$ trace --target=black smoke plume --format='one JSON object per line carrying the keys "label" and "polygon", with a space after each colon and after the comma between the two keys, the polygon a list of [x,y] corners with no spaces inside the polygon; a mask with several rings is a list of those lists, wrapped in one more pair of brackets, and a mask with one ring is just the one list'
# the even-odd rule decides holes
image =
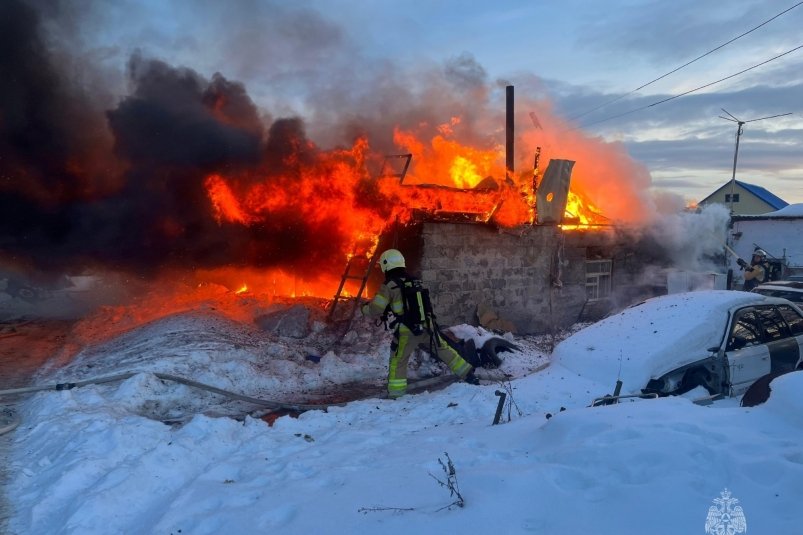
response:
{"label": "black smoke plume", "polygon": [[303,273],[337,257],[344,245],[336,225],[324,221],[312,224],[292,210],[276,213],[264,223],[247,226],[216,222],[203,182],[210,173],[222,173],[266,180],[281,175],[283,181],[298,175],[299,168],[314,161],[317,149],[307,138],[303,123],[298,119],[279,119],[267,128],[243,85],[216,74],[209,80],[190,69],[174,67],[136,52],[129,60],[127,72],[132,91],[111,110],[99,111],[58,66],[42,35],[42,23],[36,10],[17,0],[0,4],[0,64],[9,81],[0,87],[0,250],[7,258],[43,269],[62,270],[101,267],[135,271],[146,276],[164,267],[210,268],[229,265],[284,266]]}

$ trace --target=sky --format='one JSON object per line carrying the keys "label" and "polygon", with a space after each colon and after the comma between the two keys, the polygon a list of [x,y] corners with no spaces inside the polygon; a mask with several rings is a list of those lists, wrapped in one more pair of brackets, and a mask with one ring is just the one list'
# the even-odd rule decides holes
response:
{"label": "sky", "polygon": [[[635,391],[650,369],[689,353],[664,354],[663,363],[639,349],[649,344],[651,328],[672,339],[707,324],[702,306],[677,312],[689,295],[709,298],[701,292],[658,298],[578,332],[549,353],[549,336],[515,338],[520,350],[504,354],[500,369],[478,370],[482,386],[458,383],[393,400],[374,397],[383,388],[389,334],[378,335],[369,319],[356,321],[352,336],[336,351],[318,352],[319,360],[305,358],[327,338],[320,331],[302,339],[279,338],[257,329],[246,317],[260,309],[249,298],[238,298],[240,321],[210,306],[163,317],[124,332],[105,310],[77,326],[86,343],[72,361],[41,370],[34,384],[47,385],[139,372],[127,379],[62,390],[49,389],[32,394],[16,406],[20,424],[9,437],[7,497],[12,505],[7,534],[242,533],[466,533],[617,534],[647,531],[658,534],[725,532],[722,500],[739,507],[750,533],[796,533],[803,474],[802,372],[775,378],[769,401],[754,407],[740,407],[738,398],[723,399],[704,407],[691,402],[708,394],[701,386],[682,397],[626,401],[618,405],[590,408],[591,401],[611,392],[618,376],[624,381],[622,392]],[[323,390],[347,396],[346,385],[376,386],[367,399],[267,421],[250,405],[156,377],[153,372],[176,375],[240,394],[279,401],[308,401]],[[411,381],[441,374],[445,370],[419,354],[409,370]],[[452,329],[463,339],[487,340],[489,332],[463,324]],[[752,299],[746,293],[710,293],[711,301]],[[506,393],[498,426],[492,424],[500,398],[498,392]],[[625,356],[621,358],[612,341],[622,340]],[[638,322],[650,329],[633,329],[632,316],[639,314]],[[697,337],[701,353],[710,337]],[[456,496],[438,482],[455,484]],[[444,470],[452,463],[453,478]]]}
{"label": "sky", "polygon": [[803,5],[794,9],[697,62],[633,94],[637,88],[736,37],[797,4],[793,1],[736,0],[725,7],[719,2],[636,0],[604,2],[579,1],[504,2],[420,1],[402,2],[351,0],[284,2],[250,0],[224,4],[211,1],[120,1],[66,3],[51,12],[50,35],[66,43],[93,66],[86,81],[102,80],[109,106],[126,90],[125,66],[134,51],[209,76],[216,72],[243,83],[257,106],[273,117],[296,113],[306,118],[316,138],[326,145],[325,125],[335,112],[377,102],[365,94],[420,84],[429,69],[448,69],[456,63],[481,79],[501,103],[502,86],[513,83],[520,98],[547,99],[559,117],[572,120],[556,128],[575,128],[608,141],[621,141],[634,159],[648,167],[653,187],[681,195],[689,201],[699,201],[732,177],[737,124],[719,118],[723,108],[743,121],[784,113],[793,115],[746,124],[740,142],[736,179],[761,185],[790,203],[803,202],[803,73],[803,48],[714,86],[648,109],[612,118],[731,75],[802,45]]}

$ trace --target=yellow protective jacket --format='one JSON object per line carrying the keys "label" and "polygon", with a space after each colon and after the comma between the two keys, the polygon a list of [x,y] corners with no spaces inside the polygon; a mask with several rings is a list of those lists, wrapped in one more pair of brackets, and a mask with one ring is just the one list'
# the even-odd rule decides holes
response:
{"label": "yellow protective jacket", "polygon": [[751,267],[745,269],[744,277],[745,285],[745,289],[751,289],[766,281],[768,271],[768,267],[761,263],[750,266]]}
{"label": "yellow protective jacket", "polygon": [[[431,355],[442,361],[461,379],[465,379],[472,370],[472,366],[466,361],[440,337],[432,337],[433,333],[426,332],[416,335],[403,323],[397,322],[394,331],[394,341],[391,345],[391,353],[389,362],[388,383],[388,395],[392,398],[397,398],[406,394],[407,388],[407,372],[408,360],[413,350],[417,347],[423,347],[429,351]],[[377,293],[371,301],[361,307],[361,311],[364,316],[375,317],[381,316],[389,306],[396,318],[400,318],[404,312],[404,305],[402,291],[396,280],[392,279],[382,284]]]}
{"label": "yellow protective jacket", "polygon": [[[372,300],[368,303],[362,306],[361,311],[364,316],[373,317],[377,317],[381,316],[390,304],[390,311],[397,317],[401,317],[404,311],[404,307],[401,289],[394,279],[383,283]],[[397,329],[409,332],[407,327],[400,323]]]}

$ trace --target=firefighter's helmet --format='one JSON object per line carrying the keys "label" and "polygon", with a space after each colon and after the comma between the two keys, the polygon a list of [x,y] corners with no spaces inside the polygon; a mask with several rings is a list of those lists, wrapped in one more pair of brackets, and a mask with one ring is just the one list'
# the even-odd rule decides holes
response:
{"label": "firefighter's helmet", "polygon": [[405,265],[405,260],[401,252],[395,249],[389,249],[382,253],[379,260],[380,267],[384,274],[391,269],[402,267],[401,268],[407,267]]}

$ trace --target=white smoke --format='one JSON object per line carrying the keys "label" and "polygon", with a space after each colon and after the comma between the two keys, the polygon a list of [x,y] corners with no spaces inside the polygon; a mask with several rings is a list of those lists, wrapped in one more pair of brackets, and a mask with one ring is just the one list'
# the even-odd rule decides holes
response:
{"label": "white smoke", "polygon": [[724,205],[713,204],[704,207],[698,212],[685,212],[659,216],[646,231],[648,236],[664,249],[674,267],[678,269],[697,272],[722,271],[722,254],[730,218],[729,212]]}

